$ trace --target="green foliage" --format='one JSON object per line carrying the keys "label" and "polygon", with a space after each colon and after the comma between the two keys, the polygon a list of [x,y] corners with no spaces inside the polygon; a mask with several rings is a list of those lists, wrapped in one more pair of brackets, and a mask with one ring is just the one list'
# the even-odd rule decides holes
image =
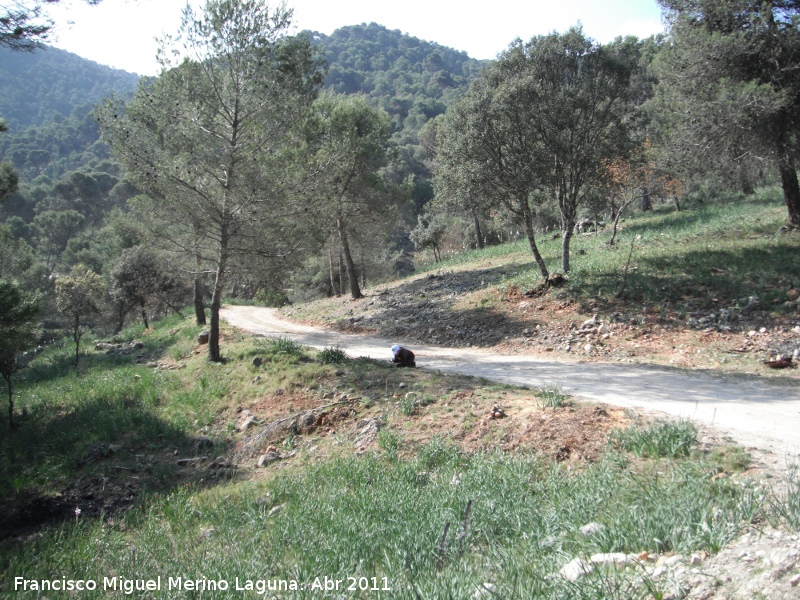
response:
{"label": "green foliage", "polygon": [[393,462],[397,460],[401,441],[399,434],[385,427],[379,431],[377,438],[378,447],[384,451],[386,456],[389,461]]}
{"label": "green foliage", "polygon": [[666,421],[658,421],[645,427],[638,425],[633,425],[626,430],[615,429],[610,436],[610,440],[621,449],[631,452],[636,456],[653,458],[662,457],[676,458],[688,456],[697,436],[697,427],[688,421],[680,420],[676,422]]}
{"label": "green foliage", "polygon": [[85,217],[76,210],[47,210],[39,214],[34,218],[32,226],[38,240],[40,249],[46,258],[45,263],[51,269],[56,265],[71,239],[84,227]]}
{"label": "green foliage", "polygon": [[0,45],[0,112],[12,131],[33,125],[41,125],[57,116],[62,120],[70,115],[77,105],[90,105],[100,101],[113,92],[126,93],[132,92],[138,79],[137,75],[97,64],[68,52],[52,47],[43,48],[34,52],[16,52]]}
{"label": "green foliage", "polygon": [[35,343],[37,335],[35,320],[40,310],[40,298],[26,296],[15,282],[0,279],[0,374],[6,382],[8,390],[9,406],[9,424],[13,427],[13,397],[12,378],[22,365],[17,356]]}
{"label": "green foliage", "polygon": [[98,305],[104,291],[104,284],[102,278],[97,274],[81,265],[76,265],[69,274],[58,278],[55,285],[55,299],[59,312],[70,320],[70,327],[75,345],[75,366],[77,369],[79,358],[80,341],[85,332],[86,326],[86,318],[100,311]]}
{"label": "green foliage", "polygon": [[329,36],[314,32],[312,35],[324,52],[330,66],[326,78],[326,86],[338,93],[362,93],[391,116],[394,132],[406,131],[405,138],[409,139],[426,121],[444,112],[445,108],[477,75],[484,62],[469,58],[466,53],[412,37],[395,30],[390,30],[376,23],[341,27]]}
{"label": "green foliage", "polygon": [[177,309],[183,305],[188,295],[188,291],[186,283],[169,272],[153,251],[142,246],[135,246],[124,250],[109,272],[109,293],[118,306],[118,312],[122,317],[134,307],[139,308],[145,327],[148,328],[147,308],[160,303]]}
{"label": "green foliage", "polygon": [[[324,94],[314,102],[312,116],[307,125],[308,149],[301,156],[305,163],[304,168],[317,175],[318,179],[311,198],[317,216],[323,219],[323,230],[336,231],[347,268],[352,297],[356,299],[361,297],[353,251],[350,247],[350,240],[360,233],[357,224],[368,219],[374,221],[385,220],[392,215],[391,200],[379,171],[385,164],[390,127],[387,115],[369,106],[362,97]],[[360,239],[368,239],[372,236],[362,234]]]}
{"label": "green foliage", "polygon": [[670,41],[657,61],[660,82],[655,113],[661,118],[665,166],[684,175],[699,171],[708,173],[720,169],[740,182],[743,191],[752,189],[751,171],[764,169],[757,159],[770,161],[780,175],[789,218],[794,225],[800,225],[800,188],[797,181],[797,125],[800,115],[800,81],[798,57],[800,41],[797,31],[800,8],[794,1],[754,2],[742,0],[723,0],[713,3],[702,0],[659,0],[670,28]]}
{"label": "green foliage", "polygon": [[347,355],[340,347],[328,347],[318,352],[318,360],[323,364],[339,364],[347,361]]}
{"label": "green foliage", "polygon": [[784,489],[777,490],[771,495],[769,500],[771,521],[775,527],[790,527],[796,530],[800,528],[800,467],[796,465],[789,465],[789,472]]}
{"label": "green foliage", "polygon": [[603,176],[605,162],[626,155],[632,145],[637,112],[633,106],[634,91],[630,83],[638,56],[638,48],[623,45],[603,47],[586,37],[580,28],[572,28],[565,33],[534,37],[527,44],[517,40],[447,112],[436,132],[436,157],[440,165],[436,181],[436,190],[467,210],[484,209],[500,206],[513,215],[518,226],[524,230],[543,278],[547,279],[549,272],[535,242],[534,215],[538,206],[549,200],[558,206],[563,233],[562,271],[570,271],[570,238],[577,221],[577,211],[589,187]]}
{"label": "green foliage", "polygon": [[434,256],[434,260],[438,263],[441,259],[441,247],[443,239],[448,230],[448,221],[444,215],[439,214],[434,216],[426,215],[419,215],[417,227],[410,234],[410,239],[418,252],[427,249],[432,249]]}

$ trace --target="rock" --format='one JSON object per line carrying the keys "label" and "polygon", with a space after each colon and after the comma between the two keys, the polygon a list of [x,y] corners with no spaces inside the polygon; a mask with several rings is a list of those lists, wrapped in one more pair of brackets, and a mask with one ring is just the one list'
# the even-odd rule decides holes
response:
{"label": "rock", "polygon": [[574,582],[584,575],[589,574],[593,572],[593,566],[582,559],[577,557],[562,567],[559,571],[560,576],[570,581]]}
{"label": "rock", "polygon": [[610,331],[607,325],[603,324],[601,324],[597,329],[597,333],[601,335],[607,335]]}
{"label": "rock", "polygon": [[263,359],[260,357],[254,357],[252,361],[252,365],[255,367],[260,367],[263,363]]}
{"label": "rock", "polygon": [[493,419],[505,418],[506,414],[503,408],[497,404],[493,405],[493,406],[489,416]]}
{"label": "rock", "polygon": [[689,565],[698,565],[702,563],[708,556],[706,552],[702,551],[703,552],[697,552],[692,554],[689,560]]}
{"label": "rock", "polygon": [[790,580],[790,585],[793,587],[797,587],[800,582],[800,573],[796,575]]}
{"label": "rock", "polygon": [[584,350],[586,354],[591,354],[596,350],[596,346],[592,344],[587,344],[584,346]]}
{"label": "rock", "polygon": [[274,507],[269,511],[268,516],[269,517],[273,516],[282,510],[286,506],[285,503]]}
{"label": "rock", "polygon": [[354,442],[354,445],[357,450],[362,449],[369,445],[376,439],[379,432],[386,424],[376,417],[374,417],[367,419],[362,419],[356,424],[357,436]]}
{"label": "rock", "polygon": [[259,467],[264,467],[268,465],[281,459],[281,455],[275,451],[271,451],[266,454],[262,455],[258,458],[257,465]]}
{"label": "rock", "polygon": [[592,537],[600,532],[605,528],[601,523],[592,522],[580,527],[580,533],[587,537]]}
{"label": "rock", "polygon": [[621,553],[600,553],[590,556],[590,562],[595,565],[612,566],[619,568],[623,568],[628,565],[638,563],[637,555]]}
{"label": "rock", "polygon": [[594,314],[592,318],[587,320],[582,323],[581,328],[581,329],[590,328],[594,328],[598,323],[597,314]]}
{"label": "rock", "polygon": [[241,413],[237,422],[236,429],[239,431],[244,431],[250,427],[256,420],[255,416],[249,411],[246,410]]}
{"label": "rock", "polygon": [[209,341],[210,335],[210,331],[206,330],[203,330],[198,334],[197,339],[198,344],[207,344]]}
{"label": "rock", "polygon": [[312,412],[308,412],[298,417],[298,422],[301,427],[313,427],[316,423],[316,417]]}

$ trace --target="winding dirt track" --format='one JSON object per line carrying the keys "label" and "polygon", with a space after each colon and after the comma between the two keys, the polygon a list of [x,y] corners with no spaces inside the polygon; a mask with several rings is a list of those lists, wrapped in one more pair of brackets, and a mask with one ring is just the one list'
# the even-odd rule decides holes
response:
{"label": "winding dirt track", "polygon": [[[686,418],[730,436],[741,445],[764,452],[763,460],[779,468],[800,460],[800,391],[793,381],[704,373],[688,373],[681,370],[647,366],[553,361],[530,355],[504,355],[478,350],[412,345],[419,367],[476,376],[499,382],[539,388],[554,385],[573,395],[619,406],[655,411]],[[274,309],[245,306],[226,306],[221,311],[221,317],[237,328],[264,336],[287,336],[303,344],[317,348],[338,346],[354,357],[363,356],[378,359],[391,359],[390,347],[395,341],[364,335],[352,335],[301,325],[280,319]]]}

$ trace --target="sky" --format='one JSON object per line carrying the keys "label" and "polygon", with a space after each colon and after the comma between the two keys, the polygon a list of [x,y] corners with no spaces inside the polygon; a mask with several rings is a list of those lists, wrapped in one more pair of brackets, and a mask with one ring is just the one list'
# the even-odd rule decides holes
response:
{"label": "sky", "polygon": [[[307,29],[329,34],[339,27],[372,22],[407,33],[418,38],[460,50],[477,59],[493,59],[517,37],[527,40],[535,35],[564,30],[580,22],[586,34],[600,42],[607,42],[620,35],[646,36],[663,31],[660,11],[656,0],[493,0],[476,2],[471,9],[463,0],[289,0],[288,5],[294,9],[294,24],[297,31]],[[156,37],[178,32],[182,9],[188,0],[103,0],[99,6],[91,7],[80,0],[65,0],[49,10],[57,25],[56,37],[48,43],[99,63],[143,75],[155,75],[160,70],[155,58],[157,46]],[[202,0],[189,0],[195,6],[202,4]]]}

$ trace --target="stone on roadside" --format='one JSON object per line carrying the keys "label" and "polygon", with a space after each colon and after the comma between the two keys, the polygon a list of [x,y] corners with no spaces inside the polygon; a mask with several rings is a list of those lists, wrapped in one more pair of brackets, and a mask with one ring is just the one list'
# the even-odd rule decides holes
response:
{"label": "stone on roadside", "polygon": [[198,344],[205,344],[209,343],[210,333],[211,332],[207,330],[203,330],[198,334],[197,339]]}

